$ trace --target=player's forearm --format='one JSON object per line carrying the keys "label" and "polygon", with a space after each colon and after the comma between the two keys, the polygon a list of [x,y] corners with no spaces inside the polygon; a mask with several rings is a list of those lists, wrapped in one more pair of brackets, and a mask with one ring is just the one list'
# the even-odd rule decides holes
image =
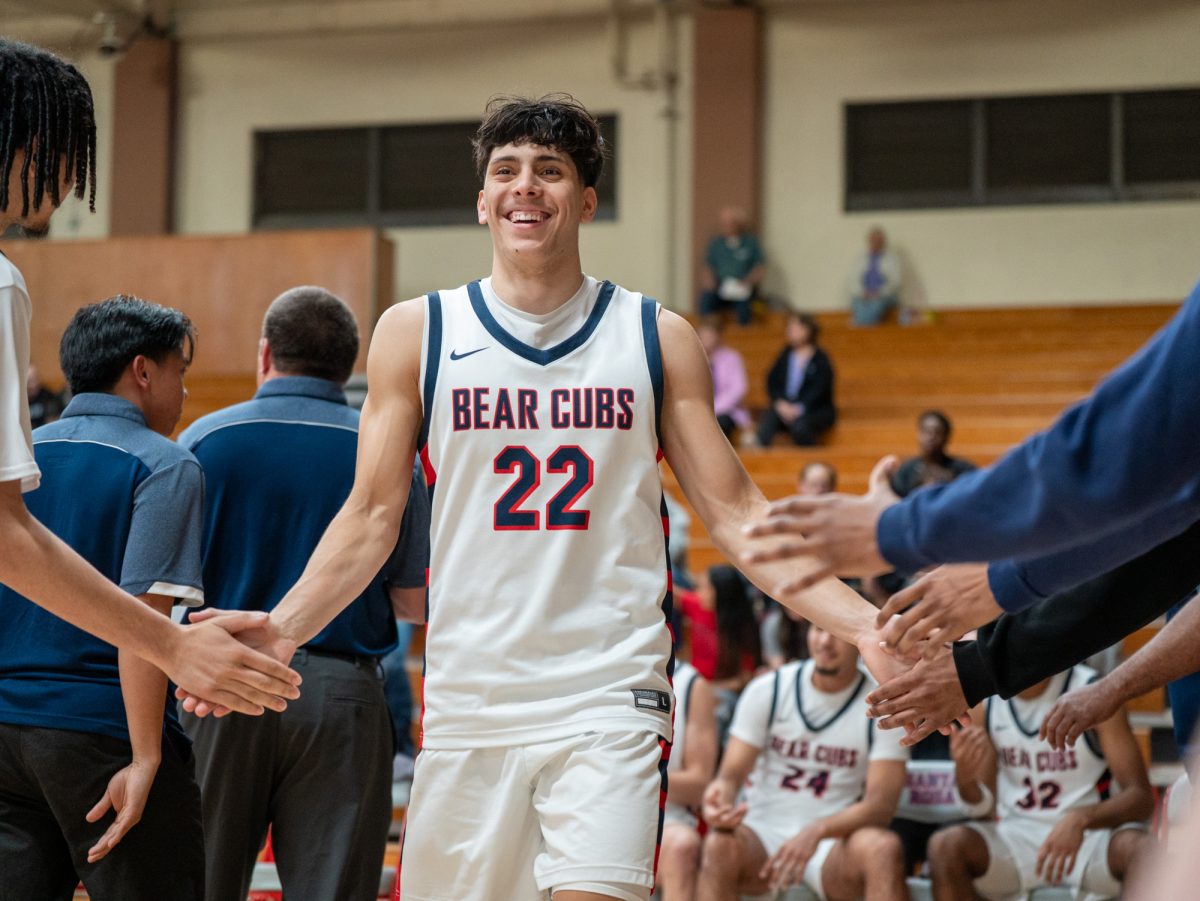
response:
{"label": "player's forearm", "polygon": [[669,775],[668,786],[668,799],[677,804],[690,807],[696,807],[700,805],[703,794],[709,783],[709,774],[704,772],[699,768],[690,769],[686,767],[682,770],[673,772]]}
{"label": "player's forearm", "polygon": [[896,804],[889,805],[865,798],[836,813],[813,823],[812,827],[820,829],[822,838],[846,838],[860,828],[871,826],[886,827],[894,817]]}
{"label": "player's forearm", "polygon": [[183,630],[104,578],[81,557],[28,513],[18,495],[15,506],[9,497],[0,501],[0,581],[55,615],[115,646],[130,651],[163,668],[177,647]]}
{"label": "player's forearm", "polygon": [[838,579],[827,579],[801,594],[784,597],[777,596],[779,586],[816,568],[819,564],[810,558],[802,557],[788,560],[753,563],[741,562],[741,554],[751,550],[760,550],[768,542],[761,538],[751,542],[744,533],[743,527],[766,516],[768,503],[752,483],[745,488],[745,500],[725,513],[706,520],[713,543],[730,561],[738,561],[739,568],[761,591],[846,641],[859,645],[864,636],[874,632],[877,609]]}
{"label": "player's forearm", "polygon": [[407,493],[406,488],[395,507],[373,505],[352,495],[330,524],[300,578],[270,615],[287,638],[301,645],[315,637],[332,619],[361,594],[380,571],[394,547],[399,529],[399,521],[389,513],[391,509],[403,510]]}
{"label": "player's forearm", "polygon": [[1107,685],[1121,703],[1200,670],[1200,644],[1195,639],[1200,630],[1200,603],[1194,600],[1186,605],[1153,639],[1101,680]]}
{"label": "player's forearm", "polygon": [[1087,806],[1076,810],[1083,820],[1085,829],[1097,829],[1114,828],[1126,823],[1143,821],[1150,817],[1154,804],[1149,785],[1145,784],[1123,788],[1116,794],[1096,804]]}

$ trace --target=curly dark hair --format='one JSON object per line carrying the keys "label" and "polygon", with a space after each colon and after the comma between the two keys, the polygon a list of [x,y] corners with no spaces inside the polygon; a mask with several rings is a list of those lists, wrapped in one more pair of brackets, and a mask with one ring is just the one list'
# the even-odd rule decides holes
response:
{"label": "curly dark hair", "polygon": [[569,94],[557,93],[534,99],[510,96],[493,97],[487,105],[484,118],[472,140],[477,174],[483,180],[492,151],[496,148],[507,145],[535,144],[554,148],[568,155],[572,160],[585,187],[594,187],[598,184],[609,149],[601,133],[598,121],[582,104]]}
{"label": "curly dark hair", "polygon": [[[17,151],[23,151],[21,218],[38,208],[47,192],[56,207],[60,202],[60,173],[64,171],[71,174],[74,194],[81,199],[87,194],[90,210],[95,211],[96,130],[92,94],[88,84],[78,69],[46,50],[15,41],[0,38],[0,96],[4,96],[4,105],[0,107],[0,210],[6,210],[10,202],[8,186]],[[28,177],[31,171],[34,177],[31,191]]]}

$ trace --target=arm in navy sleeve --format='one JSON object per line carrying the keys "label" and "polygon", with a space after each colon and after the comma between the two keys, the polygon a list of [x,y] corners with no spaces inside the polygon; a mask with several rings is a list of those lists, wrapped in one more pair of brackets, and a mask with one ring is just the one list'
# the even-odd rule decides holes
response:
{"label": "arm in navy sleeve", "polygon": [[1106,574],[1015,614],[1007,614],[981,628],[975,641],[954,644],[954,664],[969,707],[994,694],[1009,697],[1115,643],[1157,617],[1191,593],[1200,582],[1200,523],[1195,524],[1179,535]]}
{"label": "arm in navy sleeve", "polygon": [[990,564],[988,572],[989,585],[998,604],[1007,612],[1015,612],[1082,583],[1095,576],[1097,572],[1107,572],[1162,543],[1165,537],[1179,534],[1197,521],[1197,512],[1189,502],[1170,504],[1140,521],[1087,544],[1075,546],[1043,557],[1019,561],[1003,561]]}
{"label": "arm in navy sleeve", "polygon": [[[1026,440],[991,467],[964,475],[951,483],[915,493],[883,512],[876,535],[882,555],[899,569],[913,572],[938,563],[1016,559],[1043,555],[1092,540],[1137,521],[1174,498],[1192,505],[1200,516],[1200,288],[1196,287],[1174,318],[1139,351],[1104,380],[1090,397],[1068,409],[1049,429]],[[1157,534],[1160,542],[1172,533]]]}

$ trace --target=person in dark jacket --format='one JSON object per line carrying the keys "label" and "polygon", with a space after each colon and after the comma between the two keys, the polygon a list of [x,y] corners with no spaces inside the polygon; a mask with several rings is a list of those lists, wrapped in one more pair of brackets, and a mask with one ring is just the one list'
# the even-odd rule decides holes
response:
{"label": "person in dark jacket", "polygon": [[805,313],[793,311],[788,315],[785,332],[787,344],[768,373],[766,384],[771,406],[762,414],[757,431],[759,445],[769,446],[777,431],[786,430],[797,445],[810,446],[835,423],[836,415],[833,398],[834,371],[828,356],[818,345],[819,326],[813,317]]}

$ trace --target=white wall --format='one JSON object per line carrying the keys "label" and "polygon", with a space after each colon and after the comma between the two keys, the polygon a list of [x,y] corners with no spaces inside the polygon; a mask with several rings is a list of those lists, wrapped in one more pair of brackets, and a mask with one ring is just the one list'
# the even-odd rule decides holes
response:
{"label": "white wall", "polygon": [[845,273],[870,224],[881,223],[908,261],[928,303],[939,307],[1048,304],[1173,299],[1185,295],[1200,274],[1200,202],[1161,202],[847,214],[842,208],[843,160],[842,105],[856,101],[1146,88],[1200,85],[1196,38],[1200,33],[1200,4],[1178,0],[972,0],[968,2],[808,3],[772,6],[766,32],[765,241],[772,260],[767,287],[810,309],[844,306]]}
{"label": "white wall", "polygon": [[[686,234],[669,242],[671,183],[688,184],[686,165],[668,165],[668,127],[662,94],[620,86],[611,73],[606,30],[598,19],[578,23],[463,27],[450,30],[427,29],[351,35],[190,41],[182,45],[176,224],[181,233],[229,233],[249,230],[252,219],[253,130],[263,128],[406,123],[477,118],[492,94],[569,91],[596,112],[619,114],[618,221],[593,223],[582,230],[584,269],[670,301],[686,276],[686,260],[672,259],[671,246],[686,247]],[[456,285],[490,270],[490,244],[485,227],[398,228],[390,233],[397,245],[397,300]],[[654,64],[657,47],[649,22],[633,29],[631,67],[636,71]],[[688,120],[678,120],[681,147],[687,147]],[[684,223],[688,207],[676,197],[677,221]],[[474,205],[474,196],[464,196],[463,205]]]}

